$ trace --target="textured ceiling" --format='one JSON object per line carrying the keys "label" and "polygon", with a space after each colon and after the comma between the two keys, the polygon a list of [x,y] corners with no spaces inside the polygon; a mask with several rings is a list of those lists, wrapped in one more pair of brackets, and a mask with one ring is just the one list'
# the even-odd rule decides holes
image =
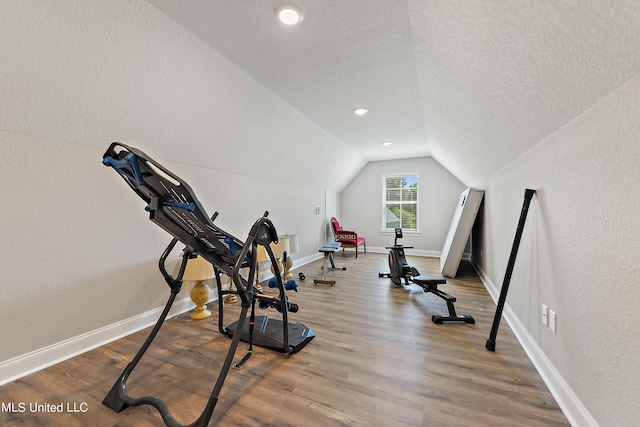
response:
{"label": "textured ceiling", "polygon": [[[636,0],[566,0],[559,2],[520,0],[481,0],[458,2],[447,0],[295,0],[304,13],[304,21],[293,29],[276,23],[273,10],[283,1],[272,0],[147,0],[151,4],[220,52],[260,83],[370,161],[431,155],[467,185],[482,185],[487,178],[615,88],[640,71],[640,3]],[[351,110],[360,105],[371,109],[366,116],[356,117]],[[392,140],[392,146],[381,147],[382,140]]]}

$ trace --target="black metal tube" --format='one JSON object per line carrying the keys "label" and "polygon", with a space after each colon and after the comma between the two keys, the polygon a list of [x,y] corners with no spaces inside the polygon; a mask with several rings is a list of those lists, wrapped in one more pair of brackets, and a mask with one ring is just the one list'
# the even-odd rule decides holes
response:
{"label": "black metal tube", "polygon": [[[159,260],[158,265],[159,269],[165,280],[172,290],[173,292],[177,287],[177,291],[173,293],[177,293],[180,291],[182,275],[179,274],[180,283],[178,284],[167,269],[165,264],[168,257],[172,251],[179,240],[177,238],[173,238],[163,253]],[[183,274],[186,267],[186,261],[183,261],[181,268],[182,268],[181,273]]]}
{"label": "black metal tube", "polygon": [[255,321],[255,310],[256,298],[253,298],[251,306],[251,310],[249,324],[249,347],[247,353],[234,367],[236,369],[241,369],[245,362],[249,360],[252,355],[253,351],[253,336]]}
{"label": "black metal tube", "polygon": [[505,303],[516,258],[526,219],[530,203],[536,190],[528,189],[525,190],[524,200],[518,225],[506,271],[501,290],[489,338],[487,341],[485,346],[488,351],[495,351],[496,338]]}

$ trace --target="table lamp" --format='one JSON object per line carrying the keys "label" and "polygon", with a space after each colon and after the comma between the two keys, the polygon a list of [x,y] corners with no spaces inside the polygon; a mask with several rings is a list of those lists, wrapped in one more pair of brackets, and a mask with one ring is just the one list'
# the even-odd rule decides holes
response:
{"label": "table lamp", "polygon": [[299,245],[298,236],[294,234],[295,235],[289,235],[279,236],[279,239],[287,240],[289,245],[289,249],[287,252],[287,256],[284,267],[285,273],[285,279],[288,280],[294,278],[290,271],[293,266],[293,259],[291,255],[299,252]]}
{"label": "table lamp", "polygon": [[192,289],[190,295],[191,299],[196,305],[195,311],[189,317],[194,320],[199,320],[211,317],[211,313],[207,308],[206,304],[210,298],[211,292],[205,281],[214,277],[214,273],[212,265],[206,260],[199,256],[189,259],[183,276],[183,281],[195,281],[196,283]]}
{"label": "table lamp", "polygon": [[[230,304],[237,303],[238,299],[235,293],[229,293],[225,299],[224,302],[228,304]],[[227,275],[225,281],[228,280],[229,284],[228,285],[229,292],[233,290],[233,282],[231,276]]]}
{"label": "table lamp", "polygon": [[[290,250],[289,243],[289,239],[284,236],[278,236],[278,243],[271,243],[271,247],[275,255],[278,260],[278,267],[281,274],[284,270],[286,266],[286,261],[287,255]],[[271,271],[275,274],[275,272],[272,265]]]}
{"label": "table lamp", "polygon": [[[259,264],[268,260],[268,257],[265,248],[262,246],[257,246],[257,263],[256,270],[255,283],[254,287],[259,291],[262,292],[263,290],[259,282]],[[225,298],[225,303],[237,303],[237,298],[235,294],[230,294]],[[229,276],[229,290],[232,290],[233,284],[231,278]]]}

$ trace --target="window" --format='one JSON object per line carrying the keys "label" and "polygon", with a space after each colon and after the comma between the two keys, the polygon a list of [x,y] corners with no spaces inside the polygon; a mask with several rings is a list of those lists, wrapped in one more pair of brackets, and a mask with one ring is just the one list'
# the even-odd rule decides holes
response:
{"label": "window", "polygon": [[399,176],[383,176],[383,213],[382,215],[383,229],[390,229],[401,228],[404,230],[418,231],[418,189],[419,175],[411,175]]}

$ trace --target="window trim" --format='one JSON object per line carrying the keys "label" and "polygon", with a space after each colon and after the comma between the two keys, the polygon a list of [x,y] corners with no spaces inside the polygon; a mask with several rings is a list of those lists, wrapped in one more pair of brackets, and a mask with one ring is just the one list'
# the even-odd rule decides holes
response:
{"label": "window trim", "polygon": [[[420,204],[420,187],[421,189],[420,174],[417,172],[408,172],[404,173],[396,173],[382,174],[381,177],[381,228],[380,233],[390,233],[394,232],[394,228],[387,228],[385,216],[386,212],[386,207],[389,202],[387,200],[387,195],[386,180],[390,177],[416,177],[417,181],[417,189],[415,205],[416,207],[416,228],[414,229],[402,228],[404,234],[420,234],[419,208]],[[413,201],[407,204],[414,204]]]}

